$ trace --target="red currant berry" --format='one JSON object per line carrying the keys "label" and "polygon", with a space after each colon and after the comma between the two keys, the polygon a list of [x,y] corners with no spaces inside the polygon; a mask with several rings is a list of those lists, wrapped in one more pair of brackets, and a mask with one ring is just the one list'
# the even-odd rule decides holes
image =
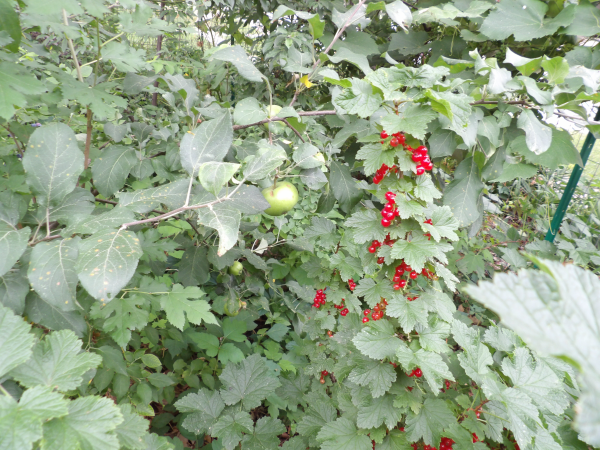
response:
{"label": "red currant berry", "polygon": [[412,270],[411,266],[405,263],[404,264],[404,270],[410,272]]}
{"label": "red currant berry", "polygon": [[424,169],[427,171],[431,171],[433,168],[433,164],[430,162],[423,162],[422,164]]}
{"label": "red currant berry", "polygon": [[474,443],[478,442],[479,440],[479,439],[475,433],[472,433],[473,438],[472,441]]}
{"label": "red currant berry", "polygon": [[476,411],[476,418],[478,418],[479,419],[481,414],[480,411]]}
{"label": "red currant berry", "polygon": [[389,135],[384,131],[383,130],[380,134],[380,138],[383,139],[385,139],[389,137]]}
{"label": "red currant berry", "polygon": [[398,133],[396,137],[401,145],[404,145],[405,143],[405,136],[403,134],[399,133]]}
{"label": "red currant berry", "polygon": [[392,192],[388,191],[387,193],[386,191],[385,197],[389,202],[393,202],[396,196],[396,194]]}
{"label": "red currant berry", "polygon": [[375,253],[377,250],[377,248],[373,246],[371,246],[370,248],[369,246],[369,250],[368,248],[369,253]]}
{"label": "red currant berry", "polygon": [[313,307],[318,308],[320,308],[321,304],[317,302],[314,302],[313,305]]}
{"label": "red currant berry", "polygon": [[411,279],[416,279],[418,277],[418,273],[415,271],[411,271],[411,274],[410,272],[409,276]]}
{"label": "red currant berry", "polygon": [[368,309],[367,309],[363,311],[363,315],[366,316],[367,316],[372,312]]}
{"label": "red currant berry", "polygon": [[375,312],[379,312],[380,310],[380,305],[378,304],[376,304],[373,309]]}
{"label": "red currant berry", "polygon": [[390,144],[392,147],[396,147],[400,145],[400,143],[398,139],[394,137],[394,138],[391,139]]}
{"label": "red currant berry", "polygon": [[416,175],[419,176],[423,175],[425,172],[425,171],[424,167],[420,166],[419,165],[416,169]]}
{"label": "red currant berry", "polygon": [[394,202],[388,202],[384,207],[382,211],[386,212],[390,212],[394,210]]}
{"label": "red currant berry", "polygon": [[403,288],[406,286],[407,282],[407,281],[403,279],[398,282],[398,283],[402,289]]}
{"label": "red currant berry", "polygon": [[445,382],[446,389],[450,389],[450,382],[451,381],[447,380]]}
{"label": "red currant berry", "polygon": [[372,243],[372,246],[379,247],[382,245],[378,240],[374,240]]}
{"label": "red currant berry", "polygon": [[319,295],[323,295],[324,293],[322,289],[320,289],[316,291],[316,294]]}
{"label": "red currant berry", "polygon": [[325,384],[325,380],[324,377],[321,377],[320,379],[320,383],[323,384]]}
{"label": "red currant berry", "polygon": [[391,280],[396,283],[400,281],[401,279],[400,275],[394,275],[393,279]]}
{"label": "red currant berry", "polygon": [[368,317],[363,317],[362,322],[365,323],[369,322],[370,321]]}
{"label": "red currant berry", "polygon": [[420,368],[416,368],[414,372],[414,375],[418,378],[422,377],[423,374],[421,369]]}
{"label": "red currant berry", "polygon": [[419,146],[416,150],[420,152],[425,154],[429,152],[428,151],[427,147],[423,146]]}
{"label": "red currant berry", "polygon": [[377,262],[377,264],[383,264],[385,260],[384,257],[378,257]]}
{"label": "red currant berry", "polygon": [[323,370],[321,373],[321,374],[323,377],[329,375],[329,372],[327,370]]}
{"label": "red currant berry", "polygon": [[340,315],[345,316],[348,314],[349,310],[346,308],[345,308],[341,310]]}
{"label": "red currant berry", "polygon": [[421,162],[423,159],[423,155],[417,152],[414,152],[411,157],[412,161],[417,162]]}
{"label": "red currant berry", "polygon": [[381,220],[381,225],[384,227],[389,227],[391,224],[391,220],[387,219],[385,219],[385,218]]}

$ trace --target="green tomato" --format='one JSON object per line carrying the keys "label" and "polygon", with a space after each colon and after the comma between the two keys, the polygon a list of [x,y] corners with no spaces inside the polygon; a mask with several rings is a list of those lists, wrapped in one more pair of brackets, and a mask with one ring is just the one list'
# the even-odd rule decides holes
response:
{"label": "green tomato", "polygon": [[[286,126],[282,121],[276,121],[278,122],[266,123],[264,124],[265,128],[275,134],[282,134]],[[282,108],[277,105],[272,105],[271,107],[267,107],[267,112],[269,118],[275,117],[280,112]]]}
{"label": "green tomato", "polygon": [[283,181],[285,182],[277,182],[275,188],[272,186],[267,188],[262,191],[263,196],[271,206],[271,207],[264,211],[267,214],[273,216],[280,216],[290,211],[296,204],[298,202],[299,196],[297,189],[293,184]]}
{"label": "green tomato", "polygon": [[243,269],[243,266],[241,262],[237,261],[235,261],[229,268],[229,273],[233,275],[240,275]]}

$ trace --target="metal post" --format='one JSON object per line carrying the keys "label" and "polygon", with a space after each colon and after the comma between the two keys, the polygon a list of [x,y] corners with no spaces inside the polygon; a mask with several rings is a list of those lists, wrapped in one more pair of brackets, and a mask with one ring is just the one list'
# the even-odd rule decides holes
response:
{"label": "metal post", "polygon": [[[559,230],[579,180],[596,141],[596,139],[590,131],[585,140],[580,154],[582,160],[583,166],[575,165],[571,175],[553,218],[550,226],[545,237],[545,241],[553,242]],[[600,106],[596,113],[594,121],[598,121],[600,118]]]}

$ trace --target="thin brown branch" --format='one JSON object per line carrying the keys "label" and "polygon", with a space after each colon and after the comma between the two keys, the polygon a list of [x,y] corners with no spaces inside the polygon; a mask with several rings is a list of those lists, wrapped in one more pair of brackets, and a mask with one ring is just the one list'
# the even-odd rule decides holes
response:
{"label": "thin brown branch", "polygon": [[304,143],[305,141],[302,137],[300,133],[291,125],[287,119],[283,119],[282,121],[297,135],[300,140]]}
{"label": "thin brown branch", "polygon": [[39,243],[44,241],[48,241],[60,238],[63,236],[59,235],[51,235],[38,240],[34,242],[29,243],[29,246],[34,246]]}
{"label": "thin brown branch", "polygon": [[199,235],[201,234],[197,228],[194,224],[190,219],[185,219],[188,224],[190,225],[197,235]]}
{"label": "thin brown branch", "polygon": [[92,122],[92,112],[88,107],[86,114],[87,118],[86,139],[85,145],[84,154],[84,169],[88,168],[90,161],[90,150],[92,133],[93,129]]}
{"label": "thin brown branch", "polygon": [[[266,119],[253,123],[245,125],[234,125],[232,130],[238,130],[248,128],[254,126],[261,125],[267,123],[276,121],[280,121],[284,122],[285,118],[274,117]],[[301,111],[297,114],[302,117],[314,116],[334,115],[338,113],[334,110],[324,110],[320,111]]]}
{"label": "thin brown branch", "polygon": [[22,158],[24,154],[23,148],[20,145],[14,134],[10,129],[9,125],[8,124],[6,125],[0,125],[4,128],[9,132],[9,136],[12,137],[13,140],[17,148],[17,150],[19,154],[21,157]]}

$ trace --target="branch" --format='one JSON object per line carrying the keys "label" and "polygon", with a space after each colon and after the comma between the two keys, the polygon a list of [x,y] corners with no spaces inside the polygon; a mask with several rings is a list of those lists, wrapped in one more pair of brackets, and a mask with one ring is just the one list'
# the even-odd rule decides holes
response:
{"label": "branch", "polygon": [[[280,121],[284,122],[287,120],[284,118],[272,117],[274,118],[269,118],[253,123],[245,125],[234,125],[232,130],[238,130],[248,128],[254,126],[261,125],[267,123],[276,121]],[[335,115],[338,113],[334,110],[324,110],[320,111],[301,111],[297,114],[302,117],[309,116],[314,116]]]}
{"label": "branch", "polygon": [[487,101],[482,100],[471,103],[469,104],[472,105],[496,105],[500,103],[502,103],[510,105],[517,105],[529,107],[530,107],[534,106],[524,100],[512,101],[502,102],[504,101]]}
{"label": "branch", "polygon": [[10,129],[9,125],[8,124],[6,125],[0,124],[0,126],[1,126],[6,129],[9,133],[9,136],[12,137],[17,148],[18,153],[20,154],[21,158],[24,156],[24,152],[22,148],[19,144],[19,143],[14,134]]}
{"label": "branch", "polygon": [[300,140],[304,143],[305,141],[297,130],[291,125],[287,119],[283,119],[282,121],[297,135]]}

